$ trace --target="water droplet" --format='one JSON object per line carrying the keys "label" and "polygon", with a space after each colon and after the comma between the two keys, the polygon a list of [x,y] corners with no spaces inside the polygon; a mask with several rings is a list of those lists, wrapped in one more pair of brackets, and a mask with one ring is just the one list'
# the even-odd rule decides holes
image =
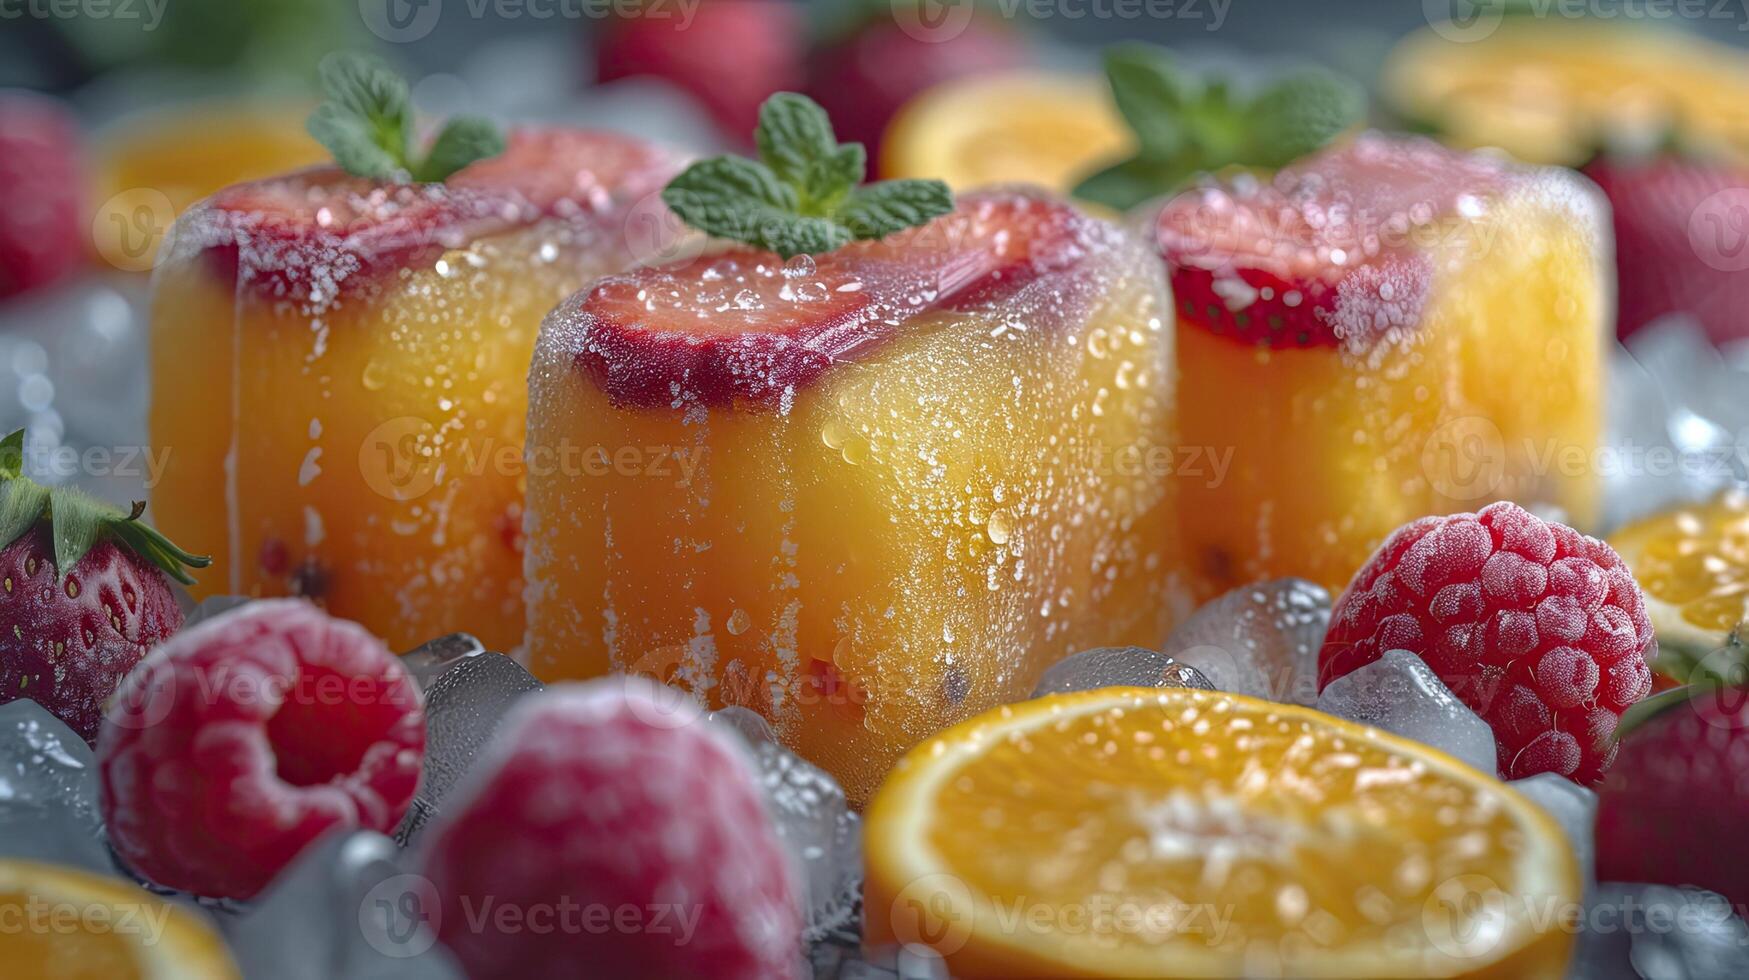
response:
{"label": "water droplet", "polygon": [[793,280],[810,277],[816,274],[817,268],[815,261],[810,255],[802,254],[793,257],[786,262],[782,274],[786,279]]}
{"label": "water droplet", "polygon": [[365,365],[361,377],[361,383],[366,390],[373,391],[380,391],[386,386],[387,382],[386,374],[388,370],[376,360],[372,359]]}
{"label": "water droplet", "polygon": [[726,628],[731,635],[741,635],[751,626],[751,618],[745,610],[737,608],[730,615],[726,622]]}
{"label": "water droplet", "polygon": [[1007,512],[999,510],[993,513],[987,521],[986,531],[989,538],[994,544],[1001,545],[1007,543],[1013,531],[1011,520]]}

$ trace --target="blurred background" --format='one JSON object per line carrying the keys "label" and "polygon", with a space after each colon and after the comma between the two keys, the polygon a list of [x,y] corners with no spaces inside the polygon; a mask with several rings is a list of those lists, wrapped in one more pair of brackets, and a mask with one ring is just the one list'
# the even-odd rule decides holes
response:
{"label": "blurred background", "polygon": [[[1177,0],[136,0],[0,0],[0,427],[29,426],[32,446],[140,446],[145,401],[143,299],[158,249],[179,213],[220,186],[322,161],[326,155],[304,131],[320,58],[333,50],[373,51],[409,77],[416,109],[433,120],[459,113],[620,129],[701,152],[744,146],[759,104],[772,90],[804,90],[829,109],[842,139],[864,141],[881,176],[938,176],[959,187],[1020,178],[1071,192],[1085,177],[1136,152],[1100,72],[1100,49],[1119,40],[1161,44],[1195,77],[1228,81],[1237,90],[1314,66],[1367,92],[1363,122],[1585,171],[1614,205],[1621,285],[1620,337],[1678,318],[1683,329],[1642,337],[1639,361],[1675,378],[1630,379],[1657,406],[1621,398],[1629,434],[1698,449],[1749,447],[1749,419],[1740,397],[1749,299],[1749,3],[1738,0]],[[81,462],[66,473],[117,499],[138,493],[138,480]]]}

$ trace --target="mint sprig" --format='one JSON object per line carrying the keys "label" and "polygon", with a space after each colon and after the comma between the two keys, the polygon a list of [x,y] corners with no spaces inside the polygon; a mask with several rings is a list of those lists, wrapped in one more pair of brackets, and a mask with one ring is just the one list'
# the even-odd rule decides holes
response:
{"label": "mint sprig", "polygon": [[755,139],[759,160],[728,156],[711,158],[691,165],[667,185],[662,194],[665,204],[687,224],[716,237],[747,243],[787,257],[833,251],[855,240],[880,238],[924,223],[953,209],[953,198],[945,182],[911,179],[862,184],[867,168],[866,152],[860,143],[839,144],[826,112],[808,97],[793,93],[776,93],[762,105]]}
{"label": "mint sprig", "polygon": [[1198,174],[1233,166],[1273,170],[1318,149],[1363,119],[1367,107],[1364,92],[1353,82],[1325,71],[1307,70],[1281,78],[1253,95],[1241,98],[1224,79],[1198,77],[1179,68],[1167,48],[1135,42],[1112,47],[1104,56],[1105,69],[1115,106],[1137,136],[1137,155],[1090,176],[1074,190],[1078,197],[1125,210],[1148,199],[1178,190]]}
{"label": "mint sprig", "polygon": [[506,146],[502,133],[488,120],[467,115],[449,120],[422,159],[412,153],[414,117],[406,81],[376,58],[352,53],[336,53],[325,58],[318,69],[326,101],[313,112],[307,122],[308,133],[327,148],[341,168],[357,176],[384,181],[440,182],[472,163],[501,154]]}
{"label": "mint sprig", "polygon": [[99,540],[110,538],[144,558],[184,585],[195,582],[185,569],[209,567],[211,557],[195,555],[178,547],[162,534],[140,520],[146,505],[136,501],[128,512],[69,487],[43,487],[23,474],[24,430],[19,429],[0,441],[0,547],[9,546],[45,519],[50,524],[57,575],[62,581]]}

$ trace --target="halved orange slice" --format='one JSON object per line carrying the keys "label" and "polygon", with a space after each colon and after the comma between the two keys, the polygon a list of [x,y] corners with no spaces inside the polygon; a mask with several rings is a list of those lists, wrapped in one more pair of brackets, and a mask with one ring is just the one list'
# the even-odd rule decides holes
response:
{"label": "halved orange slice", "polygon": [[1677,507],[1643,519],[1621,529],[1608,540],[1626,562],[1643,590],[1661,650],[1654,666],[1681,681],[1693,665],[1715,654],[1728,658],[1749,644],[1749,492],[1731,489],[1704,503]]}
{"label": "halved orange slice", "polygon": [[1207,691],[1113,688],[1035,700],[985,713],[926,742],[902,761],[867,810],[866,941],[927,947],[943,957],[955,977],[1559,977],[1572,943],[1560,917],[1579,908],[1580,876],[1560,829],[1537,806],[1493,778],[1429,747],[1302,708]]}

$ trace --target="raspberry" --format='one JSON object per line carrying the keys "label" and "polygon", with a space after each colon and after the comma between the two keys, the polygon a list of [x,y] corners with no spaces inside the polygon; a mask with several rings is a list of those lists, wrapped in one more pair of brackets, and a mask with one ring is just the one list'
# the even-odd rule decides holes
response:
{"label": "raspberry", "polygon": [[316,838],[338,827],[392,832],[411,803],[423,762],[426,729],[419,694],[407,671],[382,642],[355,624],[332,618],[303,600],[258,601],[184,631],[153,651],[122,684],[98,740],[102,808],[114,849],[134,870],[157,883],[208,897],[251,898]]}
{"label": "raspberry", "polygon": [[1476,513],[1417,520],[1397,530],[1358,574],[1336,604],[1319,659],[1319,688],[1396,648],[1419,655],[1465,703],[1491,724],[1495,734],[1499,775],[1512,779],[1553,771],[1585,786],[1597,783],[1616,753],[1609,741],[1623,710],[1646,695],[1652,685],[1646,652],[1654,637],[1643,597],[1628,568],[1608,545],[1503,501]]}
{"label": "raspberry", "polygon": [[86,237],[83,208],[82,151],[76,123],[71,114],[50,100],[25,93],[0,92],[0,299],[50,283],[72,273],[84,258]]}
{"label": "raspberry", "polygon": [[434,829],[424,871],[437,895],[436,930],[473,979],[577,976],[781,980],[800,976],[801,918],[796,877],[765,808],[752,764],[732,734],[705,720],[698,708],[675,693],[634,678],[617,678],[579,685],[562,685],[526,698],[506,717],[448,819]]}

